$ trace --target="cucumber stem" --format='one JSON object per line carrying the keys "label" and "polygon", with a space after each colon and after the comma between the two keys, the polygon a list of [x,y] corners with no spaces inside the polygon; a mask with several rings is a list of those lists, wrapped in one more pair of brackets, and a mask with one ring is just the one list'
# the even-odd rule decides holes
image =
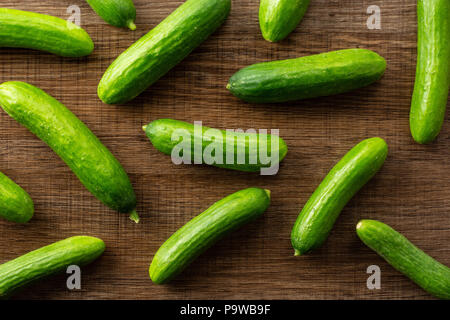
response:
{"label": "cucumber stem", "polygon": [[145,126],[142,126],[143,131],[146,131],[147,125],[143,125]]}
{"label": "cucumber stem", "polygon": [[128,28],[133,31],[136,30],[136,26],[133,20],[129,20],[127,23]]}
{"label": "cucumber stem", "polygon": [[295,256],[300,256],[301,254],[299,250],[295,249],[294,257]]}
{"label": "cucumber stem", "polygon": [[264,189],[264,190],[266,193],[269,199],[271,198],[271,191],[267,189]]}
{"label": "cucumber stem", "polygon": [[135,208],[133,211],[131,211],[129,218],[136,223],[139,223],[140,219],[140,218]]}

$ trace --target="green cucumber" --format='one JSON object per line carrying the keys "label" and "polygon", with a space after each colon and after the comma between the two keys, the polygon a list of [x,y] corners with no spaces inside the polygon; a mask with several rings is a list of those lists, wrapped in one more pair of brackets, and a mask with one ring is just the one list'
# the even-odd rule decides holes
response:
{"label": "green cucumber", "polygon": [[[169,119],[160,119],[152,122],[143,128],[147,136],[155,148],[168,155],[172,155],[173,149],[188,137],[187,143],[189,143],[190,155],[189,160],[195,163],[195,153],[198,148],[201,152],[201,163],[206,163],[218,167],[249,172],[255,172],[265,168],[277,166],[284,158],[287,152],[287,146],[283,139],[277,136],[264,134],[237,132],[231,133],[224,130],[213,129],[199,125],[195,125],[181,121]],[[214,157],[220,161],[215,161],[215,159],[207,160],[212,157],[204,157],[205,149],[212,148],[215,143],[220,144],[220,148],[214,148]],[[260,147],[263,144],[267,146],[267,158],[263,162],[259,155]],[[278,160],[268,163],[273,151],[278,152]],[[242,151],[246,155],[239,161],[239,155]],[[227,161],[227,153],[229,153],[229,157],[231,161]],[[222,140],[215,140],[220,136]],[[216,152],[223,152],[220,156]],[[176,136],[178,139],[171,139]],[[274,139],[274,145],[271,144]]]}
{"label": "green cucumber", "polygon": [[113,209],[123,213],[130,213],[130,217],[137,222],[138,218],[136,211],[136,198],[128,176],[119,162],[82,121],[81,121],[69,110],[65,106],[42,90],[24,82],[6,82],[0,85],[0,104],[9,115],[27,128],[51,147],[73,171],[87,189],[102,202]]}
{"label": "green cucumber", "polygon": [[308,8],[310,0],[260,0],[259,17],[259,22],[263,37],[270,42],[276,42],[281,40],[288,36],[296,27],[302,19]]}
{"label": "green cucumber", "polygon": [[380,79],[384,73],[386,66],[386,60],[372,51],[364,49],[346,49],[293,59],[268,62],[255,64],[242,69],[233,75],[230,79],[227,88],[237,97],[247,102],[266,103],[282,102],[338,94],[366,86]]}
{"label": "green cucumber", "polygon": [[412,244],[409,240],[386,224],[375,220],[361,220],[357,225],[356,230],[359,237],[366,245],[377,253],[396,269],[408,277],[426,291],[435,296],[442,299],[450,299],[450,268],[440,263]]}
{"label": "green cucumber", "polygon": [[54,243],[36,250],[30,252],[15,259],[0,265],[0,298],[7,298],[15,291],[24,286],[48,276],[65,271],[67,267],[73,265],[82,266],[90,263],[100,256],[105,251],[105,245],[102,240],[94,237],[84,236],[75,236]]}
{"label": "green cucumber", "polygon": [[178,8],[157,26],[127,49],[108,67],[98,86],[98,95],[101,100],[108,104],[124,103],[136,97],[186,57],[199,45],[205,40],[224,22],[228,15],[231,7],[231,0],[188,0]]}
{"label": "green cucumber", "polygon": [[105,21],[111,25],[118,27],[127,27],[131,30],[135,30],[136,26],[134,22],[136,18],[136,10],[132,0],[86,0],[87,2],[98,15]]}
{"label": "green cucumber", "polygon": [[4,8],[0,8],[0,47],[6,47],[25,48],[39,50],[48,52],[65,57],[79,57],[86,56],[92,53],[94,45],[92,40],[85,30],[78,26],[68,21],[52,16],[25,11]]}
{"label": "green cucumber", "polygon": [[418,22],[418,54],[417,61],[416,78],[411,106],[410,119],[410,125],[411,133],[415,141],[422,144],[428,143],[434,140],[440,132],[444,119],[450,85],[450,0],[418,0],[417,8]]}
{"label": "green cucumber", "polygon": [[351,149],[333,168],[321,183],[307,202],[298,217],[293,228],[291,235],[291,240],[296,256],[304,254],[322,245],[327,238],[334,224],[340,213],[349,200],[373,177],[383,164],[387,156],[388,150],[387,145],[383,139],[377,137],[364,140]]}
{"label": "green cucumber", "polygon": [[0,172],[0,217],[1,217],[9,221],[20,223],[25,223],[29,221],[32,217],[34,213],[34,205],[32,200],[28,193],[19,186],[5,175]]}
{"label": "green cucumber", "polygon": [[154,283],[159,284],[165,283],[170,280],[185,269],[190,263],[202,253],[227,234],[263,214],[270,204],[270,191],[257,188],[248,188],[232,194],[218,201],[205,211],[190,221],[177,231],[159,248],[152,261],[149,271],[150,277]]}

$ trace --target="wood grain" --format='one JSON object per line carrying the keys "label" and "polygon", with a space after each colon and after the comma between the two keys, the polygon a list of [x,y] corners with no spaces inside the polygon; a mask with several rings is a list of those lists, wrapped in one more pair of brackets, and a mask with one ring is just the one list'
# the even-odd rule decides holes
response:
{"label": "wood grain", "polygon": [[[62,102],[90,127],[121,162],[129,174],[136,191],[142,221],[138,226],[104,206],[87,191],[63,162],[42,142],[4,113],[0,113],[0,170],[25,188],[35,201],[36,211],[34,218],[26,227],[0,221],[0,262],[6,261],[33,249],[73,235],[86,234],[100,237],[106,242],[107,250],[100,260],[82,270],[82,290],[73,292],[65,289],[66,275],[55,276],[23,290],[16,298],[25,299],[430,299],[429,295],[396,271],[360,242],[354,231],[357,221],[362,218],[378,219],[389,224],[442,263],[450,265],[450,178],[445,175],[450,169],[450,126],[447,120],[437,141],[427,147],[413,143],[409,132],[408,117],[415,72],[416,52],[416,0],[314,0],[300,26],[283,42],[274,45],[263,40],[258,27],[258,0],[233,1],[232,13],[223,27],[151,88],[126,105],[110,106],[102,104],[96,94],[97,84],[108,65],[128,46],[156,25],[183,2],[179,0],[134,0],[138,14],[136,32],[107,26],[82,0],[19,1],[3,0],[0,6],[44,13],[67,18],[66,7],[75,4],[81,7],[82,23],[95,42],[96,48],[91,56],[81,59],[60,58],[49,54],[21,49],[0,49],[0,81],[17,80],[26,81],[45,90]],[[348,94],[283,104],[257,105],[241,102],[224,89],[228,78],[241,67],[258,62],[302,56],[351,47],[372,48],[388,60],[387,74],[378,83]],[[201,120],[206,125],[219,128],[257,128],[278,129],[290,148],[277,176],[261,176],[202,166],[177,166],[153,148],[141,130],[141,126],[157,118],[174,118],[191,122]],[[272,189],[273,202],[264,217],[226,238],[203,255],[177,279],[167,286],[155,286],[148,277],[148,266],[158,247],[179,227],[220,198],[250,185]],[[390,152],[385,165],[379,173],[345,208],[326,244],[310,255],[295,259],[290,242],[290,231],[299,211],[330,168],[353,146],[363,138],[381,136],[389,143]],[[366,268],[374,263],[382,269],[382,289],[370,291],[366,288]],[[368,30],[366,8],[374,3],[382,9],[382,30]]]}

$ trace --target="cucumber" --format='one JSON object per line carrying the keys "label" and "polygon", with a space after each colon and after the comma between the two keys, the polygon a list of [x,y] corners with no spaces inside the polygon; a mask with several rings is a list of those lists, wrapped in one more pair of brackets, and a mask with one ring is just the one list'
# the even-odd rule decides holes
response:
{"label": "cucumber", "polygon": [[277,42],[288,36],[296,27],[302,19],[308,8],[310,0],[260,0],[259,17],[259,22],[263,37],[270,42]]}
{"label": "cucumber", "polygon": [[52,16],[25,11],[4,8],[0,8],[0,47],[6,47],[25,48],[39,50],[48,52],[65,57],[80,57],[90,55],[94,48],[94,44],[87,32],[80,27],[68,21]]}
{"label": "cucumber", "polygon": [[94,237],[84,236],[75,236],[54,243],[36,250],[30,252],[24,255],[0,265],[0,298],[7,298],[18,289],[28,284],[48,276],[65,271],[68,266],[73,265],[82,266],[90,263],[100,256],[105,251],[105,245],[102,240]]}
{"label": "cucumber", "polygon": [[170,280],[182,271],[196,258],[203,252],[227,234],[263,214],[270,204],[270,191],[257,188],[248,188],[232,194],[218,201],[205,211],[190,221],[177,231],[159,248],[152,261],[149,271],[150,277],[154,283],[159,284],[165,283]]}
{"label": "cucumber", "polygon": [[136,211],[136,198],[128,176],[119,162],[91,131],[69,110],[65,106],[42,90],[24,82],[6,82],[0,85],[0,104],[9,115],[27,128],[51,147],[73,171],[87,189],[102,202],[113,209],[123,213],[130,213],[130,218],[135,221],[139,220]]}
{"label": "cucumber", "polygon": [[19,186],[5,175],[0,172],[0,217],[12,222],[21,223],[25,223],[29,221],[32,217],[34,213],[34,205],[32,200],[28,193]]}
{"label": "cucumber", "polygon": [[445,116],[445,112],[447,103],[450,84],[450,0],[418,0],[417,4],[418,26],[418,51],[416,77],[411,106],[410,119],[410,125],[411,133],[415,141],[422,144],[428,143],[434,140],[440,132]]}
{"label": "cucumber", "polygon": [[351,198],[355,195],[357,191],[369,181],[382,166],[387,156],[388,150],[387,145],[383,139],[377,137],[364,140],[351,149],[334,167],[328,174],[307,202],[298,217],[293,228],[291,235],[291,240],[296,256],[304,254],[322,245],[328,236],[335,222],[343,208]]}
{"label": "cucumber", "polygon": [[180,62],[213,33],[224,22],[228,15],[231,7],[231,0],[187,0],[161,23],[123,52],[107,69],[98,86],[98,95],[101,100],[108,104],[124,103],[136,97]]}
{"label": "cucumber", "polygon": [[[287,146],[283,139],[274,135],[237,132],[231,134],[224,130],[213,129],[184,122],[171,119],[160,119],[152,122],[143,128],[147,136],[155,148],[168,155],[172,155],[173,149],[187,137],[178,134],[185,133],[189,138],[191,142],[190,147],[190,161],[195,162],[195,154],[197,149],[201,150],[201,163],[208,163],[214,166],[224,168],[249,172],[255,172],[268,167],[276,165],[283,160],[287,152]],[[216,136],[222,136],[222,153],[219,157],[215,152],[221,152],[216,149],[213,155],[221,160],[219,161],[212,161],[204,157],[204,151],[215,142]],[[260,144],[267,144],[267,155],[270,160],[273,151],[271,143],[273,139],[277,139],[274,146],[275,152],[278,152],[278,160],[267,164],[267,159],[263,161],[259,155]],[[240,162],[238,154],[244,152],[245,156]],[[174,135],[178,136],[176,140],[171,140]],[[229,153],[229,157],[231,161],[227,161],[227,153]],[[232,147],[231,150],[226,149],[228,145]]]}
{"label": "cucumber", "polygon": [[356,230],[359,237],[366,245],[377,253],[396,269],[408,277],[426,291],[435,296],[442,299],[450,299],[450,269],[437,261],[415,246],[409,240],[386,224],[375,220],[361,220],[357,225]]}
{"label": "cucumber", "polygon": [[118,27],[127,27],[131,30],[135,30],[136,26],[134,22],[136,18],[136,10],[132,0],[86,0],[87,2],[98,15],[105,21],[111,25]]}
{"label": "cucumber", "polygon": [[331,95],[345,92],[366,86],[380,79],[384,73],[386,66],[386,60],[372,51],[364,49],[347,49],[292,59],[268,62],[255,64],[242,69],[233,75],[230,79],[227,88],[237,97],[247,102],[266,103],[282,102]]}

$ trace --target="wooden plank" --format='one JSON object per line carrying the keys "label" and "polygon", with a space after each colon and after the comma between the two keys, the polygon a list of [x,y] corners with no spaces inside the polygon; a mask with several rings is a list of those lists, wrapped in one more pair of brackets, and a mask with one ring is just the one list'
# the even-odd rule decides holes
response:
{"label": "wooden plank", "polygon": [[[450,126],[447,120],[437,141],[427,147],[414,144],[410,136],[408,121],[410,101],[414,81],[416,54],[416,0],[353,1],[349,0],[314,0],[301,24],[289,38],[276,45],[262,40],[258,24],[258,1],[242,0],[233,2],[232,12],[225,25],[179,65],[138,98],[122,106],[106,106],[97,98],[96,87],[105,69],[123,50],[157,24],[180,4],[180,0],[134,0],[138,13],[137,30],[133,32],[108,26],[82,0],[18,1],[4,0],[1,6],[39,12],[67,18],[66,8],[76,3],[81,9],[81,22],[96,43],[96,49],[91,56],[81,59],[60,58],[49,54],[19,49],[0,49],[0,81],[16,80],[27,81],[45,90],[65,104],[88,125],[119,159],[129,174],[137,194],[142,223],[135,225],[124,215],[120,215],[105,207],[86,190],[62,161],[43,143],[5,114],[0,112],[0,170],[24,187],[35,201],[36,216],[26,227],[0,221],[0,262],[9,260],[30,250],[73,235],[84,234],[101,237],[106,242],[107,250],[99,261],[83,269],[82,290],[74,292],[65,289],[66,275],[56,276],[23,290],[15,298],[28,299],[408,299],[426,299],[431,297],[393,269],[359,241],[354,231],[357,221],[362,218],[379,219],[391,225],[444,264],[450,265],[450,182],[445,173],[450,171]],[[284,104],[256,105],[241,102],[224,89],[228,78],[241,67],[257,62],[295,57],[351,47],[370,48],[387,58],[388,64],[386,75],[376,84],[347,94]],[[277,176],[260,176],[201,166],[177,166],[153,148],[141,130],[141,126],[157,118],[174,118],[191,122],[201,120],[206,125],[219,128],[255,128],[278,129],[289,146],[289,152]],[[385,138],[391,148],[388,160],[381,171],[345,208],[326,244],[311,255],[295,259],[290,243],[290,231],[299,211],[330,168],[357,142],[372,135]],[[203,255],[177,279],[167,286],[156,286],[150,281],[147,270],[152,257],[163,241],[187,221],[224,196],[250,185],[272,189],[273,202],[264,217],[228,237]],[[382,269],[382,289],[370,291],[366,288],[366,268],[374,263]],[[368,30],[366,8],[374,3],[382,9],[382,30]]]}

